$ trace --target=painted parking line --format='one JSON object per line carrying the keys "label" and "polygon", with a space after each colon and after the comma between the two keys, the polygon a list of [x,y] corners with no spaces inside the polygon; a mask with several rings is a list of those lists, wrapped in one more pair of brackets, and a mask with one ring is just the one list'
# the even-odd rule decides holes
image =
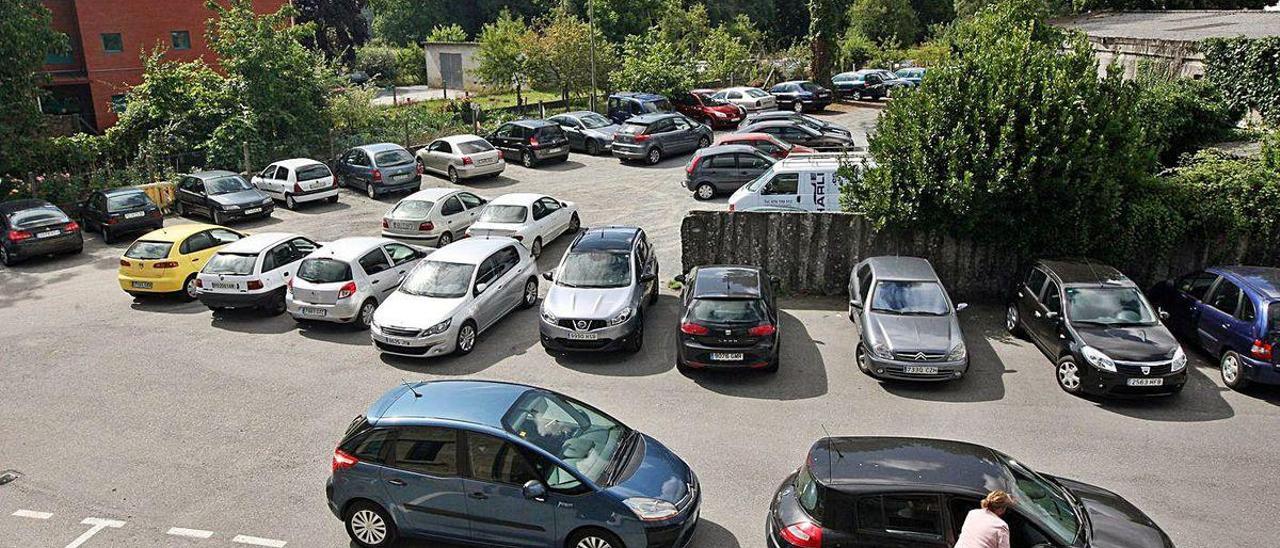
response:
{"label": "painted parking line", "polygon": [[82,520],[81,524],[90,526],[92,527],[65,547],[68,548],[77,548],[86,542],[99,532],[106,528],[122,528],[127,522],[90,517]]}
{"label": "painted parking line", "polygon": [[48,512],[42,512],[19,509],[10,515],[17,517],[28,518],[33,519],[46,520],[53,516],[53,514]]}
{"label": "painted parking line", "polygon": [[262,538],[243,535],[237,535],[232,540],[232,542],[251,545],[268,547],[271,548],[283,548],[287,543],[286,541]]}
{"label": "painted parking line", "polygon": [[203,539],[207,539],[213,536],[214,532],[212,531],[174,527],[167,531],[168,535],[185,537]]}

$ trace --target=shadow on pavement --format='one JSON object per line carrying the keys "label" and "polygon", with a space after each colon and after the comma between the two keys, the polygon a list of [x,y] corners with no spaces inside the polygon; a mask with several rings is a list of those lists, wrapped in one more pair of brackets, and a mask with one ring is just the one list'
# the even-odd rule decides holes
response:
{"label": "shadow on pavement", "polygon": [[582,163],[569,159],[564,161],[547,164],[541,164],[537,165],[532,169],[543,171],[562,172],[576,170],[586,166]]}
{"label": "shadow on pavement", "polygon": [[175,295],[160,295],[135,297],[131,305],[132,309],[139,311],[172,314],[200,314],[209,312],[208,308],[198,301],[186,301]]}
{"label": "shadow on pavement", "polygon": [[1235,415],[1234,410],[1224,398],[1223,393],[1231,390],[1213,380],[1218,368],[1200,352],[1189,352],[1187,370],[1187,381],[1182,392],[1176,396],[1135,399],[1117,399],[1087,398],[1100,408],[1122,415],[1145,420],[1168,422],[1201,422],[1228,419]]}
{"label": "shadow on pavement", "polygon": [[367,330],[357,328],[351,324],[308,320],[300,321],[294,321],[299,334],[308,339],[355,346],[371,346],[371,339]]}
{"label": "shadow on pavement", "polygon": [[692,548],[739,548],[741,544],[733,533],[719,524],[704,518],[700,518],[695,532],[688,546]]}
{"label": "shadow on pavement", "polygon": [[255,334],[282,334],[294,330],[296,324],[288,314],[273,316],[263,310],[247,308],[243,309],[230,309],[213,312],[211,316],[211,326],[215,328],[235,332]]}
{"label": "shadow on pavement", "polygon": [[678,317],[678,297],[662,294],[654,305],[646,308],[644,322],[645,329],[643,346],[640,352],[631,354],[621,350],[610,352],[554,353],[553,357],[558,364],[572,370],[587,374],[626,377],[656,375],[674,368],[674,332]]}
{"label": "shadow on pavement", "polygon": [[[773,374],[747,370],[694,370],[688,376],[699,386],[721,394],[738,397],[771,400],[794,400],[818,397],[828,393],[828,383],[824,360],[818,347],[818,342],[814,341],[801,321],[783,310],[780,314],[782,345],[778,372]],[[675,359],[674,341],[676,326],[672,323],[671,362]]]}

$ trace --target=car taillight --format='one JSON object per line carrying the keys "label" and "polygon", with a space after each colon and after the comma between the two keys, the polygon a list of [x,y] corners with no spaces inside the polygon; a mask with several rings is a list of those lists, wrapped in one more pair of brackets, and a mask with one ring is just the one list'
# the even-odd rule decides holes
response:
{"label": "car taillight", "polygon": [[381,224],[382,228],[385,229],[389,228],[389,221],[385,218],[383,218]]}
{"label": "car taillight", "polygon": [[634,136],[634,142],[646,142],[650,140],[651,136],[646,134],[638,134]]}
{"label": "car taillight", "polygon": [[339,449],[335,449],[332,461],[331,472],[335,472],[348,469],[354,467],[359,461],[357,458]]}
{"label": "car taillight", "polygon": [[1270,360],[1273,355],[1273,344],[1260,340],[1255,340],[1252,345],[1250,352],[1253,357],[1262,360]]}
{"label": "car taillight", "polygon": [[498,158],[500,160],[504,159],[504,155],[502,151],[501,150],[497,150]]}
{"label": "car taillight", "polygon": [[124,267],[128,267],[132,266],[130,261],[125,260],[120,258],[119,262],[119,266]]}
{"label": "car taillight", "polygon": [[372,172],[372,182],[379,183],[383,181],[383,176],[380,170],[376,169]]}
{"label": "car taillight", "polygon": [[161,261],[153,264],[153,268],[160,269],[176,268],[180,265],[175,261]]}
{"label": "car taillight", "polygon": [[248,290],[257,290],[263,288],[263,282],[259,280],[249,280],[246,286]]}
{"label": "car taillight", "polygon": [[531,137],[530,140],[530,146],[534,147],[539,146],[539,142],[537,138],[538,137]]}
{"label": "car taillight", "polygon": [[80,230],[80,225],[74,221],[70,221],[65,225],[64,229],[69,232],[72,232]]}
{"label": "car taillight", "polygon": [[787,526],[781,530],[781,535],[786,542],[795,547],[800,548],[820,548],[822,545],[822,531],[821,527],[814,523],[806,520]]}
{"label": "car taillight", "polygon": [[462,159],[462,163],[464,166],[473,164],[473,159],[469,156],[463,156]]}
{"label": "car taillight", "polygon": [[303,191],[302,186],[301,188],[300,183],[295,183],[293,187],[293,191],[296,193],[302,193]]}
{"label": "car taillight", "polygon": [[32,238],[32,233],[27,231],[15,230],[10,230],[8,233],[8,239],[13,242],[21,241]]}
{"label": "car taillight", "polygon": [[701,159],[701,156],[695,156],[686,167],[686,173],[691,174],[695,171]]}
{"label": "car taillight", "polygon": [[420,161],[416,163],[416,171],[418,175],[424,175],[425,173],[425,169],[424,164]]}
{"label": "car taillight", "polygon": [[754,337],[760,337],[772,335],[776,332],[776,327],[770,323],[764,323],[749,329],[748,334]]}
{"label": "car taillight", "polygon": [[420,223],[419,227],[418,227],[420,231],[430,231],[435,229],[434,224],[430,220],[426,222]]}
{"label": "car taillight", "polygon": [[354,281],[350,281],[340,288],[337,298],[342,299],[348,298],[355,294],[357,290],[357,286]]}
{"label": "car taillight", "polygon": [[196,287],[199,288],[203,288],[203,283],[202,279],[198,278],[197,277],[195,281],[196,283]]}
{"label": "car taillight", "polygon": [[709,328],[702,325],[690,322],[685,322],[681,324],[680,329],[682,333],[693,335],[706,335],[710,332]]}

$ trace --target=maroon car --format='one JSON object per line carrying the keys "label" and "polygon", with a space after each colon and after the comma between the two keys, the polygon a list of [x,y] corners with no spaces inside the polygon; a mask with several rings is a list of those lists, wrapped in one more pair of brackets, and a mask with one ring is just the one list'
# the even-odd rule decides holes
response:
{"label": "maroon car", "polygon": [[745,112],[741,107],[710,97],[714,90],[695,90],[675,97],[673,102],[677,111],[701,123],[717,129],[728,128],[735,128],[745,117]]}
{"label": "maroon car", "polygon": [[751,146],[777,159],[782,159],[791,154],[813,153],[817,150],[804,146],[791,144],[765,133],[733,133],[721,136],[714,144],[719,145],[738,144]]}

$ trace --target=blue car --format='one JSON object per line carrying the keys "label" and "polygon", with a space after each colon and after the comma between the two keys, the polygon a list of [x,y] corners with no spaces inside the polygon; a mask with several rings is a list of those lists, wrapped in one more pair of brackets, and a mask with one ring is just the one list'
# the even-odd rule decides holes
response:
{"label": "blue car", "polygon": [[1193,340],[1206,351],[1219,359],[1222,379],[1231,389],[1240,389],[1251,383],[1280,384],[1280,366],[1273,351],[1280,325],[1280,269],[1248,266],[1228,266],[1211,268],[1157,284],[1151,291],[1152,301],[1168,315],[1166,322],[1174,332],[1188,340]]}
{"label": "blue car", "polygon": [[436,381],[402,385],[386,393],[352,422],[334,454],[326,491],[330,510],[343,521],[353,542],[360,547],[386,547],[402,536],[473,545],[568,548],[680,548],[688,543],[698,519],[701,496],[697,478],[687,464],[656,440],[626,426],[589,405],[548,390],[516,384],[479,381]]}
{"label": "blue car", "polygon": [[621,124],[634,117],[647,114],[668,113],[675,112],[675,109],[668,99],[661,95],[646,93],[620,92],[609,95],[607,103],[607,117],[616,124]]}

